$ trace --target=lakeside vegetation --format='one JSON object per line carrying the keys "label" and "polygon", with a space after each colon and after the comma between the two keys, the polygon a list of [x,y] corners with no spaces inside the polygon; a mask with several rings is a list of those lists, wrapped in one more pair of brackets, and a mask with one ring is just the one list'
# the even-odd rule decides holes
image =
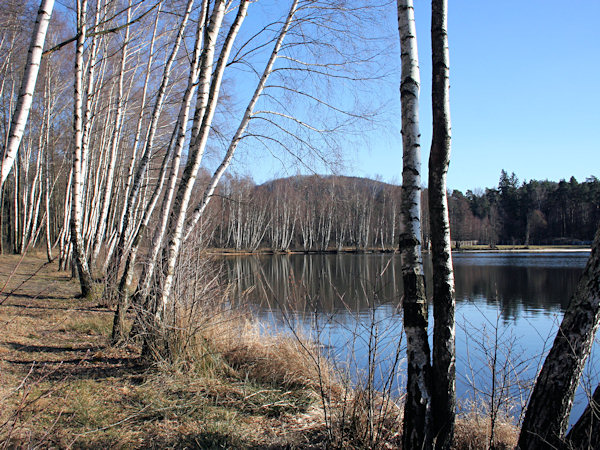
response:
{"label": "lakeside vegetation", "polygon": [[[0,6],[0,94],[2,156],[0,186],[0,252],[21,255],[1,257],[0,315],[10,340],[2,343],[0,433],[5,447],[55,446],[60,447],[321,447],[430,449],[515,446],[525,449],[600,446],[599,422],[594,419],[600,388],[588,396],[588,407],[566,435],[573,400],[600,321],[600,229],[596,232],[589,259],[566,309],[557,335],[532,387],[521,398],[522,417],[514,427],[498,407],[507,397],[496,397],[498,333],[491,348],[484,347],[492,374],[489,409],[473,406],[462,421],[456,390],[456,290],[451,247],[513,245],[589,245],[599,220],[599,179],[521,182],[503,170],[497,188],[476,192],[449,191],[446,183],[451,145],[447,0],[431,0],[432,134],[426,196],[421,168],[420,77],[413,0],[390,2],[300,0],[261,2],[249,0],[73,0],[68,2],[4,0]],[[373,305],[366,329],[354,330],[354,339],[367,341],[367,370],[345,371],[327,353],[315,316],[316,334],[268,329],[245,309],[231,306],[246,299],[244,291],[232,299],[203,254],[207,246],[238,251],[399,251],[400,268],[393,289],[401,290],[399,332],[390,341],[396,352],[381,389],[375,385],[380,323]],[[287,166],[331,169],[345,148],[356,148],[367,129],[388,116],[398,125],[398,110],[391,106],[390,81],[397,97],[399,74],[402,146],[402,187],[353,177],[297,176],[256,186],[252,180],[226,175],[242,151],[256,159],[269,154]],[[433,321],[430,317],[422,250],[430,249]],[[407,385],[399,394],[390,392],[400,369]],[[45,243],[46,263],[32,255]],[[371,306],[378,293],[363,283]],[[397,13],[398,31],[386,20]],[[293,284],[293,278],[280,275],[277,281]]]}
{"label": "lakeside vegetation", "polygon": [[[197,235],[213,251],[227,253],[396,251],[398,247],[401,187],[366,178],[312,175],[291,177],[257,185],[249,178],[226,177],[205,211]],[[600,221],[600,181],[593,176],[581,183],[571,177],[569,181],[532,181],[520,183],[514,174],[510,175],[502,171],[498,187],[478,191],[450,191],[448,199],[452,246],[457,250],[571,249],[591,247],[596,224]],[[44,239],[42,217],[30,216],[31,224],[20,223],[14,216],[20,212],[7,200],[2,210],[3,250],[20,253],[28,246],[38,246]],[[63,212],[57,203],[51,211],[49,238],[52,243],[62,239],[60,226]],[[427,188],[422,192],[423,240],[426,250],[431,237],[428,221]],[[5,199],[14,197],[9,178]],[[32,235],[27,242],[27,233]]]}
{"label": "lakeside vegetation", "polygon": [[[2,447],[139,448],[285,448],[310,449],[330,447],[359,448],[371,445],[397,447],[400,438],[401,406],[395,400],[377,396],[370,405],[367,392],[344,381],[328,361],[315,359],[320,349],[289,335],[283,335],[258,323],[244,310],[214,309],[190,338],[195,342],[172,359],[153,362],[141,357],[141,346],[134,341],[120,347],[111,346],[112,311],[77,297],[78,286],[68,273],[57,271],[56,263],[46,264],[42,256],[0,256],[0,275],[9,281],[2,291],[0,321],[5,331],[0,347],[0,396],[3,406],[0,416],[0,440]],[[489,418],[481,410],[475,409],[458,418],[455,449],[483,448],[489,440]],[[512,423],[500,420],[495,429],[496,448],[511,448],[516,441],[517,429]],[[368,410],[374,405],[376,433],[369,435]]]}
{"label": "lakeside vegetation", "polygon": [[[591,250],[589,245],[531,245],[527,246],[519,245],[494,245],[494,246],[479,244],[465,244],[460,241],[459,242],[453,241],[452,248],[455,252],[557,252],[583,252]],[[357,249],[352,247],[345,247],[340,249],[314,250],[290,249],[283,251],[277,251],[267,248],[260,248],[252,251],[248,250],[239,250],[228,248],[208,248],[204,251],[208,254],[226,255],[273,254],[301,254],[356,253],[392,253],[398,251],[392,248],[383,250],[380,248]],[[422,251],[427,254],[427,248]]]}

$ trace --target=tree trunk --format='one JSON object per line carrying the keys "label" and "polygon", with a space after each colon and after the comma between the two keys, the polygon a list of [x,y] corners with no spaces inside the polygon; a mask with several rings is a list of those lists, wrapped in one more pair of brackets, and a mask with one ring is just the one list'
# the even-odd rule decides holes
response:
{"label": "tree trunk", "polygon": [[544,449],[550,446],[560,447],[563,443],[563,437],[566,430],[576,388],[593,343],[600,319],[600,230],[598,228],[590,257],[563,318],[552,347],[547,356],[537,380],[527,408],[518,444],[520,449]]}
{"label": "tree trunk", "polygon": [[596,449],[600,448],[600,383],[596,388],[590,402],[580,418],[566,436],[567,443],[570,448],[579,449]]}
{"label": "tree trunk", "polygon": [[415,22],[413,4],[412,0],[397,0],[402,69],[400,90],[402,118],[403,157],[401,215],[403,230],[400,241],[404,294],[403,298],[404,326],[407,338],[407,394],[404,412],[403,437],[403,449],[431,448],[431,377],[430,354],[427,332],[428,316],[424,274],[421,255],[420,192],[421,179],[420,140],[418,109],[420,83]]}
{"label": "tree trunk", "polygon": [[[217,41],[217,37],[224,17],[226,7],[225,2],[217,1],[209,23],[205,39],[205,48],[201,66],[198,93],[200,103],[196,109],[195,117],[202,116],[202,123],[197,136],[192,135],[192,141],[186,166],[174,201],[174,205],[168,228],[170,237],[168,246],[165,275],[156,314],[157,319],[161,320],[168,304],[174,278],[175,267],[182,241],[187,210],[202,158],[205,149],[215,112],[223,76],[232,46],[246,14],[249,2],[242,0],[238,8],[237,14],[226,37],[213,75],[212,68]],[[205,109],[203,98],[207,99]],[[199,108],[206,110],[199,114]]]}
{"label": "tree trunk", "polygon": [[125,104],[123,93],[123,87],[128,55],[128,50],[130,35],[130,30],[129,23],[131,19],[131,0],[130,0],[126,18],[125,33],[122,51],[120,68],[119,72],[117,97],[115,101],[116,105],[116,110],[109,154],[109,161],[106,170],[106,179],[103,183],[104,187],[100,211],[93,242],[90,263],[92,270],[96,270],[96,263],[106,231],[108,223],[109,209],[111,206],[115,168],[118,152],[122,118],[124,114]]}
{"label": "tree trunk", "polygon": [[[169,162],[173,155],[169,183],[173,185],[176,181],[183,145],[186,133],[190,106],[196,79],[201,39],[204,26],[203,20],[199,21],[196,31],[196,42],[192,64],[188,78],[188,85],[181,105],[177,123],[173,132],[167,153],[164,157],[157,182],[151,199],[144,210],[144,216],[138,229],[133,233],[134,237],[126,259],[123,273],[119,282],[118,295],[118,303],[113,322],[112,339],[113,343],[117,343],[125,339],[124,320],[129,304],[130,288],[133,280],[134,268],[141,240],[163,187],[168,170]],[[193,0],[189,0],[187,5],[186,12],[181,24],[174,48],[169,61],[173,61],[179,48],[193,5]],[[169,190],[163,198],[163,212],[158,222],[164,221],[164,216],[168,214],[172,194]],[[160,243],[155,233],[151,248],[151,252],[155,249],[160,249],[162,238]],[[140,286],[146,285],[147,267],[144,267],[140,281]],[[156,263],[156,255],[149,260],[152,272]],[[136,176],[135,186],[140,186],[137,178],[139,172]],[[168,78],[168,74],[165,70],[164,80]],[[201,13],[201,17],[204,18],[204,8]],[[133,208],[133,203],[129,203],[129,207]],[[206,8],[206,1],[202,4]],[[129,224],[129,220],[126,220],[125,224]],[[144,155],[148,154],[145,149]],[[122,239],[123,245],[126,240]],[[157,115],[152,117],[158,119]],[[148,136],[152,137],[154,132]]]}
{"label": "tree trunk", "polygon": [[0,174],[0,187],[3,185],[11,169],[21,142],[31,107],[33,95],[39,70],[46,34],[48,27],[54,4],[54,0],[41,0],[41,2],[33,32],[22,82],[16,107],[12,120],[9,134],[9,138],[3,156]]}
{"label": "tree trunk", "polygon": [[76,47],[74,100],[74,115],[73,176],[71,210],[71,238],[73,249],[73,256],[79,276],[82,296],[87,297],[92,294],[93,284],[85,253],[85,248],[82,233],[82,195],[84,180],[82,174],[83,147],[82,118],[83,92],[83,54],[86,35],[86,18],[87,0],[77,0],[77,7],[78,37]]}
{"label": "tree trunk", "polygon": [[433,300],[434,324],[432,375],[434,380],[432,404],[433,422],[433,434],[436,449],[451,449],[453,438],[456,406],[455,383],[455,294],[452,261],[446,179],[450,159],[451,139],[449,88],[449,54],[447,34],[447,0],[432,0],[432,93],[433,133],[429,164],[429,176],[428,191],[433,277]]}
{"label": "tree trunk", "polygon": [[298,5],[298,0],[294,0],[289,11],[286,19],[271,53],[270,57],[267,63],[252,97],[246,109],[243,117],[223,159],[217,169],[214,173],[208,186],[205,191],[201,201],[194,211],[185,233],[186,238],[190,234],[193,228],[201,217],[211,198],[222,176],[229,166],[232,160],[238,145],[242,138],[254,111],[255,106],[265,87],[267,81],[273,69],[274,64],[277,58],[283,42],[291,24]]}
{"label": "tree trunk", "polygon": [[153,59],[158,24],[161,12],[162,3],[160,3],[157,8],[153,29],[149,44],[148,59],[146,63],[145,77],[143,85],[135,134],[134,134],[131,157],[129,162],[125,184],[123,191],[123,198],[116,231],[114,235],[107,246],[104,264],[102,264],[101,273],[107,274],[108,267],[110,266],[114,251],[120,235],[124,233],[124,226],[126,215],[129,211],[130,190],[134,181],[135,169],[141,134],[149,83]]}

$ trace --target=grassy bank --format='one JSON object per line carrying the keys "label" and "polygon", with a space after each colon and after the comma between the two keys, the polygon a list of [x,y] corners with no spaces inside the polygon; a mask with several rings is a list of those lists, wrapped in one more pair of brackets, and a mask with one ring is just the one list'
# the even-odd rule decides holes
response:
{"label": "grassy bank", "polygon": [[[331,447],[362,448],[373,446],[396,449],[400,442],[401,406],[391,399],[350,388],[319,355],[319,348],[308,341],[266,329],[244,312],[220,310],[208,315],[192,334],[182,335],[175,358],[150,364],[140,358],[140,347],[134,343],[118,348],[109,346],[113,312],[77,298],[78,284],[65,273],[57,272],[55,264],[45,264],[41,257],[1,256],[0,261],[0,286],[5,285],[0,296],[0,326],[4,331],[0,346],[0,447],[117,448],[319,448]],[[456,448],[484,448],[487,443],[486,418],[474,413],[459,420]],[[499,449],[514,445],[515,428],[504,423],[497,430]],[[189,329],[190,323],[183,323],[181,330]]]}

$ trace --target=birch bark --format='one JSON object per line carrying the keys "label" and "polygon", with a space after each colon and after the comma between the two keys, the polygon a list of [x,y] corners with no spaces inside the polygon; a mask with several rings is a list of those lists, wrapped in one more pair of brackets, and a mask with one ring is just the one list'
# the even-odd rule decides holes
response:
{"label": "birch bark", "polygon": [[596,388],[590,400],[588,405],[578,420],[566,436],[566,440],[570,448],[591,449],[596,449],[600,448],[600,422],[599,418],[600,410],[600,383]]}
{"label": "birch bark", "polygon": [[81,289],[83,298],[92,295],[93,285],[91,274],[88,266],[82,234],[82,198],[84,183],[82,175],[83,146],[82,117],[83,95],[83,72],[84,58],[83,54],[87,29],[86,22],[87,0],[77,0],[77,9],[78,36],[76,46],[74,96],[74,113],[73,126],[74,132],[73,155],[73,176],[71,210],[71,238],[74,262],[77,266]]}
{"label": "birch bark", "polygon": [[[123,85],[128,55],[128,51],[130,31],[130,27],[126,25],[122,53],[118,82],[116,104],[116,111],[110,149],[108,166],[106,170],[106,179],[104,182],[104,187],[103,198],[93,243],[90,264],[91,268],[95,268],[97,259],[99,255],[107,224],[113,189],[113,185],[116,161],[124,107]],[[130,0],[126,18],[126,24],[130,24],[131,18],[131,2]]]}
{"label": "birch bark", "polygon": [[[214,58],[218,33],[221,27],[226,8],[225,1],[217,1],[209,23],[205,40],[205,48],[199,80],[199,95],[203,96],[208,93],[208,99],[199,132],[190,147],[190,153],[175,200],[169,228],[170,235],[167,256],[165,277],[160,295],[160,300],[156,315],[159,322],[163,319],[163,312],[168,305],[173,283],[175,267],[182,241],[185,221],[188,207],[202,157],[205,149],[216,108],[222,80],[231,49],[237,35],[245,17],[249,3],[249,0],[242,0],[238,8],[237,14],[230,28],[220,53],[218,61],[213,74],[211,69]],[[209,80],[212,73],[212,82]]]}
{"label": "birch bark", "polygon": [[600,323],[600,229],[598,229],[589,259],[565,313],[552,347],[537,378],[525,415],[518,443],[519,449],[533,449],[562,448],[564,434],[567,428],[575,392],[586,361],[589,356],[596,332]]}
{"label": "birch bark", "polygon": [[46,152],[45,159],[44,195],[45,217],[45,228],[46,248],[47,258],[49,262],[53,261],[52,251],[51,234],[51,220],[50,197],[50,193],[51,185],[50,181],[49,160],[49,152]]}
{"label": "birch bark", "polygon": [[112,258],[113,264],[113,270],[117,272],[127,251],[127,243],[134,225],[135,215],[135,207],[150,160],[154,144],[154,140],[156,133],[161,110],[165,98],[173,64],[178,53],[191,12],[195,0],[188,0],[185,12],[179,27],[177,36],[171,52],[164,67],[160,86],[158,90],[150,121],[147,137],[142,153],[139,164],[136,171],[127,200],[127,205],[119,235],[116,251]]}
{"label": "birch bark", "polygon": [[127,176],[123,193],[123,202],[119,216],[116,233],[111,237],[110,242],[107,248],[105,261],[102,267],[102,273],[106,273],[113,255],[119,236],[123,234],[124,230],[125,217],[129,210],[130,191],[134,180],[136,162],[142,130],[142,126],[147,98],[148,88],[154,56],[154,50],[159,20],[161,13],[162,1],[158,6],[148,50],[148,59],[146,65],[144,83],[142,88],[141,103],[139,107],[139,114],[137,120],[136,130],[134,136],[132,152],[127,172]]}
{"label": "birch bark", "polygon": [[238,145],[244,134],[254,111],[255,106],[264,89],[268,78],[271,73],[285,37],[289,29],[298,7],[299,0],[294,0],[274,46],[269,59],[267,63],[252,97],[245,111],[244,115],[221,163],[213,175],[210,182],[203,195],[202,200],[193,212],[191,219],[187,227],[185,235],[187,237],[202,215],[208,204],[221,178],[230,164],[232,160]]}
{"label": "birch bark", "polygon": [[456,408],[455,385],[455,295],[451,248],[446,179],[450,160],[451,138],[449,87],[449,51],[447,33],[447,0],[433,0],[431,32],[432,42],[432,95],[433,133],[429,164],[429,175],[428,190],[432,264],[433,272],[433,302],[434,324],[432,374],[435,381],[432,385],[433,391],[432,403],[433,423],[433,433],[436,449],[450,449],[453,441]]}
{"label": "birch bark", "polygon": [[431,393],[431,377],[430,354],[427,332],[428,317],[424,275],[421,252],[420,196],[421,187],[420,133],[419,129],[418,108],[420,83],[415,22],[413,4],[412,0],[397,0],[401,55],[401,82],[400,86],[402,121],[403,159],[401,212],[401,220],[403,232],[400,238],[400,246],[404,289],[403,304],[405,333],[407,337],[407,397],[405,402],[403,432],[403,449],[430,448],[432,444]]}
{"label": "birch bark", "polygon": [[[149,288],[156,267],[159,254],[162,247],[168,223],[169,215],[176,187],[181,160],[182,151],[184,147],[190,110],[198,79],[200,59],[202,49],[206,15],[208,8],[208,0],[203,0],[196,32],[194,51],[186,89],[180,110],[176,129],[177,133],[173,158],[166,191],[161,206],[162,213],[154,233],[147,263],[143,267],[139,282],[134,299],[134,303],[141,307],[141,303],[149,294]],[[131,280],[125,280],[125,286],[129,287]],[[125,292],[122,287],[119,292]]]}
{"label": "birch bark", "polygon": [[23,136],[24,131],[28,118],[38,74],[46,35],[55,0],[42,0],[40,6],[35,24],[26,62],[25,70],[14,114],[12,120],[7,144],[4,153],[0,170],[0,188],[2,187],[12,167]]}

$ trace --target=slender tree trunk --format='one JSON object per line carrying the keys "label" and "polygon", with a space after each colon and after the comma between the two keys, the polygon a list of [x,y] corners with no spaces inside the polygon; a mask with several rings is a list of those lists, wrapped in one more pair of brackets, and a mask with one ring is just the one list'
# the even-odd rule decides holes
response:
{"label": "slender tree trunk", "polygon": [[68,250],[70,239],[69,235],[70,225],[70,217],[72,195],[71,195],[73,172],[73,166],[71,165],[65,189],[65,193],[63,207],[63,221],[61,238],[59,242],[59,270],[66,270],[69,250]]}
{"label": "slender tree trunk", "polygon": [[192,66],[189,74],[187,87],[180,110],[177,126],[175,130],[176,134],[175,148],[166,192],[163,198],[161,209],[162,213],[154,233],[147,263],[143,267],[138,286],[134,298],[134,303],[140,308],[147,310],[141,305],[149,295],[149,289],[154,273],[160,251],[162,247],[168,223],[169,215],[178,177],[179,169],[187,131],[187,127],[190,109],[197,82],[203,40],[202,38],[205,27],[205,20],[208,7],[208,0],[203,0],[196,32],[196,43],[192,60]]}
{"label": "slender tree trunk", "polygon": [[169,150],[163,159],[163,163],[160,171],[159,179],[155,185],[152,197],[144,211],[144,215],[139,226],[134,234],[130,250],[127,256],[122,275],[119,282],[118,291],[117,309],[114,317],[113,324],[112,338],[113,344],[117,344],[125,339],[125,329],[124,331],[125,318],[129,305],[129,293],[133,279],[135,265],[141,242],[155,207],[162,191],[167,172],[168,167],[175,145],[174,143],[176,136],[173,136],[171,144],[169,146]]}
{"label": "slender tree trunk", "polygon": [[519,449],[546,449],[550,446],[561,447],[567,426],[575,392],[586,361],[590,353],[594,338],[600,322],[600,227],[596,234],[591,254],[577,287],[566,310],[552,347],[537,378],[526,412],[518,443]]}
{"label": "slender tree trunk", "polygon": [[188,236],[202,215],[214,193],[215,190],[221,178],[229,166],[232,160],[238,145],[242,138],[246,130],[250,120],[254,112],[254,108],[259,98],[263,91],[269,76],[271,73],[285,37],[289,29],[298,6],[298,0],[294,0],[292,4],[285,22],[279,34],[271,54],[252,97],[245,111],[244,115],[221,163],[213,175],[209,184],[205,191],[201,201],[194,211],[186,230],[185,236]]}
{"label": "slender tree trunk", "polygon": [[50,263],[53,259],[52,253],[51,232],[51,223],[50,196],[50,179],[48,157],[48,152],[46,152],[45,177],[45,194],[44,192],[45,207],[46,215],[45,213],[46,243],[46,251],[48,260]]}
{"label": "slender tree trunk", "polygon": [[21,212],[19,206],[19,197],[20,175],[20,163],[18,159],[17,162],[14,166],[13,176],[14,180],[13,199],[13,211],[14,215],[13,222],[13,234],[12,232],[13,240],[13,253],[18,254],[19,252],[19,238],[20,222]]}
{"label": "slender tree trunk", "polygon": [[51,217],[50,198],[52,194],[53,186],[51,182],[50,165],[50,146],[51,138],[50,134],[51,122],[51,118],[54,105],[51,93],[51,71],[49,70],[46,77],[45,92],[44,90],[46,107],[45,116],[46,120],[45,135],[45,139],[46,150],[44,153],[44,187],[45,228],[46,252],[49,263],[53,260],[52,251],[52,238]]}
{"label": "slender tree trunk", "polygon": [[73,166],[73,178],[71,208],[71,238],[74,261],[77,267],[83,298],[92,295],[93,284],[92,277],[88,265],[82,233],[82,199],[84,180],[82,176],[83,144],[82,122],[83,90],[83,54],[86,35],[86,18],[87,0],[77,0],[78,37],[76,47],[75,74],[74,99],[74,121]]}
{"label": "slender tree trunk", "polygon": [[[113,183],[119,145],[119,141],[124,107],[123,89],[124,79],[128,54],[130,27],[126,25],[119,75],[118,80],[118,88],[116,102],[116,111],[110,149],[108,166],[106,169],[106,179],[103,184],[104,188],[102,203],[93,242],[90,264],[92,269],[96,269],[96,262],[99,255],[105,232],[107,225],[113,190]],[[130,23],[131,17],[131,2],[130,0],[126,18],[126,24]]]}
{"label": "slender tree trunk", "polygon": [[194,0],[188,0],[185,12],[179,27],[177,36],[171,52],[167,61],[164,67],[160,86],[157,93],[155,102],[152,113],[145,145],[140,160],[127,200],[127,209],[124,215],[121,229],[119,231],[119,236],[116,251],[112,258],[112,269],[116,274],[128,250],[128,242],[134,228],[135,216],[135,206],[138,199],[150,160],[153,148],[162,106],[165,98],[173,64],[178,53],[191,12],[193,6]]}
{"label": "slender tree trunk", "polygon": [[432,374],[434,380],[432,404],[433,422],[433,434],[436,449],[451,449],[453,440],[456,406],[455,381],[455,294],[452,261],[446,179],[450,159],[451,137],[449,90],[449,54],[447,34],[447,0],[432,0],[432,67],[433,71],[432,92],[433,132],[429,164],[429,177],[428,190],[433,278],[433,294],[434,328]]}
{"label": "slender tree trunk", "polygon": [[415,22],[413,4],[412,0],[397,0],[402,69],[400,90],[401,98],[403,148],[403,156],[401,220],[403,232],[400,238],[400,245],[404,291],[403,301],[404,325],[407,338],[407,394],[404,412],[403,437],[403,448],[407,449],[430,448],[432,439],[430,350],[427,336],[428,316],[424,274],[421,251],[421,197],[421,181],[420,136],[418,114],[418,107],[420,83]]}
{"label": "slender tree trunk", "polygon": [[[112,339],[113,343],[121,342],[126,338],[124,326],[125,316],[129,307],[129,298],[134,269],[142,237],[148,224],[153,211],[157,203],[165,181],[168,170],[169,162],[172,157],[171,171],[169,182],[169,188],[163,199],[163,211],[151,247],[152,256],[143,270],[140,280],[140,286],[146,286],[151,278],[156,264],[155,260],[161,247],[164,232],[160,232],[167,218],[175,185],[186,134],[189,112],[198,74],[198,69],[204,24],[204,11],[207,6],[207,1],[204,1],[196,31],[196,41],[186,91],[181,105],[177,123],[173,132],[168,152],[164,156],[162,166],[159,172],[159,179],[156,184],[152,197],[144,211],[144,215],[132,241],[131,247],[126,259],[124,270],[119,282],[117,308],[113,321]],[[185,16],[180,29],[178,41],[182,38],[187,20]],[[193,4],[193,0],[188,3],[187,16],[188,18]]]}
{"label": "slender tree trunk", "polygon": [[[225,12],[225,2],[217,1],[207,31],[205,43],[205,50],[199,83],[199,94],[202,98],[208,92],[205,111],[202,115],[202,124],[196,138],[192,137],[193,141],[190,147],[190,153],[174,203],[173,213],[169,223],[170,239],[167,252],[166,271],[156,317],[160,321],[167,306],[171,292],[175,273],[175,267],[181,245],[187,211],[192,192],[211,128],[220,90],[223,75],[233,43],[238,33],[247,11],[249,1],[242,0],[238,8],[237,14],[226,38],[213,74],[211,69],[214,58],[217,37],[220,30]],[[208,82],[212,73],[212,84]]]}
{"label": "slender tree trunk", "polygon": [[48,27],[54,4],[54,0],[42,0],[38,12],[29,49],[22,82],[16,107],[12,120],[7,144],[3,156],[0,174],[0,187],[3,185],[11,169],[21,142],[31,106],[32,100],[40,65],[46,34]]}
{"label": "slender tree trunk", "polygon": [[158,24],[161,12],[162,2],[158,6],[151,37],[144,81],[142,92],[140,108],[133,143],[132,155],[129,163],[123,196],[123,201],[117,227],[117,233],[111,241],[107,249],[105,261],[102,267],[102,273],[106,273],[113,255],[119,235],[123,233],[125,218],[129,211],[130,192],[134,179],[135,171],[135,167],[142,129],[143,120],[152,65]]}

